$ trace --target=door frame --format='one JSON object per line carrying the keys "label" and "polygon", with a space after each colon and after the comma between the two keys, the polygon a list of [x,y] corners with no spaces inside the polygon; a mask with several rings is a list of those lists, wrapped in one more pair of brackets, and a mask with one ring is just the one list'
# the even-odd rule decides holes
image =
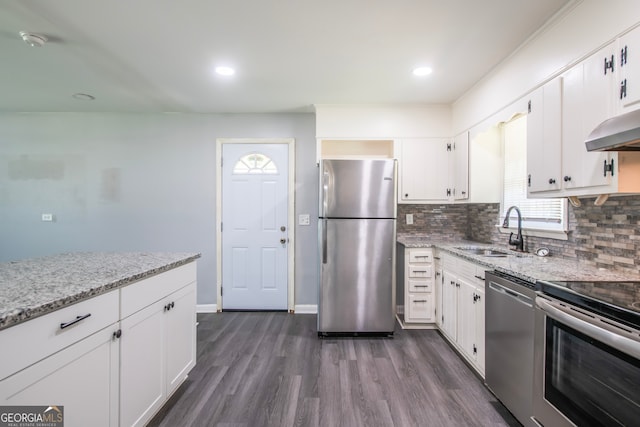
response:
{"label": "door frame", "polygon": [[290,313],[294,313],[295,267],[295,173],[295,138],[216,138],[216,165],[215,169],[216,189],[216,278],[217,283],[216,298],[217,313],[222,311],[222,148],[223,144],[287,144],[288,148],[288,215],[287,220],[288,234],[287,255],[287,306]]}

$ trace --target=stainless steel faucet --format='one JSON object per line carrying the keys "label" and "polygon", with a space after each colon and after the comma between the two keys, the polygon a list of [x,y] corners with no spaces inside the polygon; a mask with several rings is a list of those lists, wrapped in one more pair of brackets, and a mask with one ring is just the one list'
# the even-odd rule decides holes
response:
{"label": "stainless steel faucet", "polygon": [[524,238],[522,235],[522,218],[521,213],[518,207],[514,205],[514,206],[509,207],[505,215],[505,218],[503,224],[503,228],[509,228],[509,218],[512,210],[516,211],[518,218],[518,223],[517,234],[515,240],[513,237],[514,233],[511,231],[508,244],[516,246],[515,250],[517,251],[524,252]]}

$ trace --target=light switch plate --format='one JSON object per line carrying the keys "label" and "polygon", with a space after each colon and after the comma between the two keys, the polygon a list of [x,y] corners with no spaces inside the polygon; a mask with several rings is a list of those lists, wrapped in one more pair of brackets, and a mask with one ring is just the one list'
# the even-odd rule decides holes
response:
{"label": "light switch plate", "polygon": [[52,222],[53,220],[53,214],[47,213],[43,213],[41,216],[41,221],[46,222]]}
{"label": "light switch plate", "polygon": [[406,224],[408,225],[412,225],[413,223],[413,214],[406,214]]}
{"label": "light switch plate", "polygon": [[310,225],[310,215],[308,214],[302,214],[300,215],[299,216],[299,220],[298,224],[302,226],[306,226]]}

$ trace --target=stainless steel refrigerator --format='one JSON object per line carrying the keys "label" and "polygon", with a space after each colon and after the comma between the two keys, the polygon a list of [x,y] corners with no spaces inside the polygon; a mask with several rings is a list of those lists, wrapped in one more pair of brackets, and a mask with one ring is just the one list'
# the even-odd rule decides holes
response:
{"label": "stainless steel refrigerator", "polygon": [[395,323],[395,286],[396,208],[396,161],[392,159],[342,160],[321,160],[319,171],[319,241],[320,269],[318,323],[318,335],[345,334],[393,334]]}

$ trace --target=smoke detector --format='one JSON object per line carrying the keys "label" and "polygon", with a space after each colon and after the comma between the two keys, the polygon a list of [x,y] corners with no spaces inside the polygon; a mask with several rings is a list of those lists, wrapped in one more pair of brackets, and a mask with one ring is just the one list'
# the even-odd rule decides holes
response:
{"label": "smoke detector", "polygon": [[48,40],[46,36],[38,34],[22,31],[19,33],[25,43],[32,47],[40,47],[44,45]]}

